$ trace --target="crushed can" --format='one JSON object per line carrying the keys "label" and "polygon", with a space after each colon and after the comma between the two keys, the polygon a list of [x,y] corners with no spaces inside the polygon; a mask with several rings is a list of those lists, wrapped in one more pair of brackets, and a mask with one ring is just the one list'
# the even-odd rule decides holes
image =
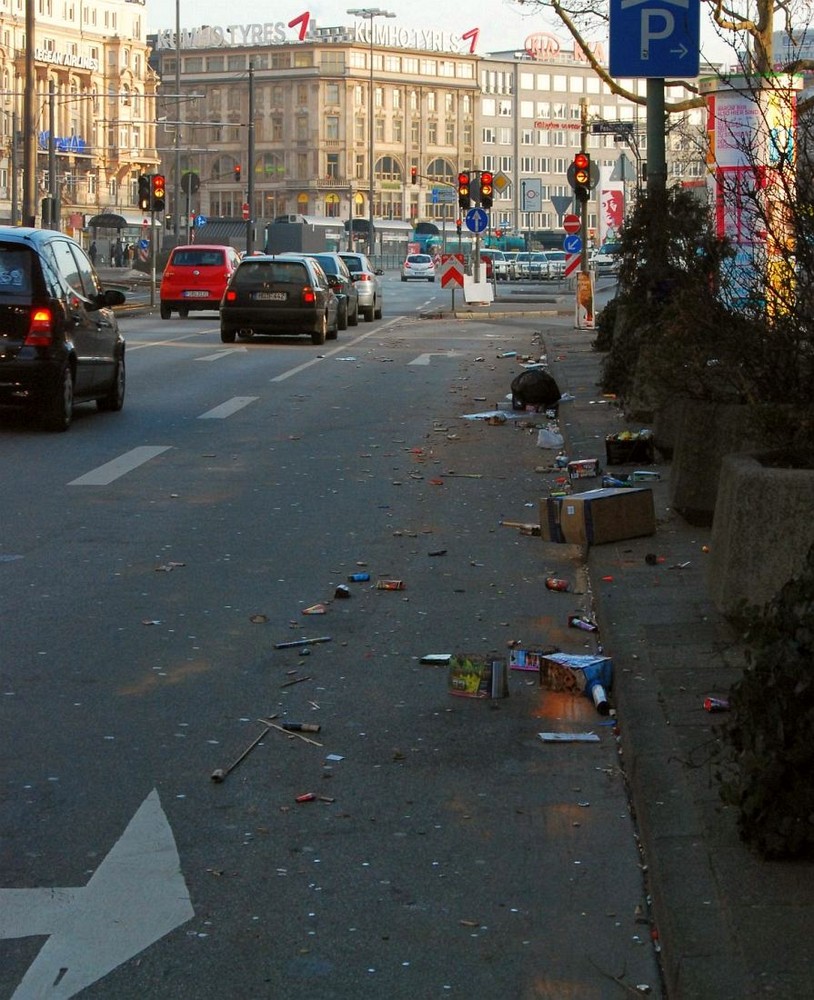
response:
{"label": "crushed can", "polygon": [[562,579],[551,577],[545,578],[545,585],[547,589],[552,591],[567,592],[569,589],[569,585],[568,581]]}
{"label": "crushed can", "polygon": [[724,699],[715,697],[708,697],[704,699],[703,706],[706,711],[710,713],[718,713],[728,711],[730,707],[728,699]]}

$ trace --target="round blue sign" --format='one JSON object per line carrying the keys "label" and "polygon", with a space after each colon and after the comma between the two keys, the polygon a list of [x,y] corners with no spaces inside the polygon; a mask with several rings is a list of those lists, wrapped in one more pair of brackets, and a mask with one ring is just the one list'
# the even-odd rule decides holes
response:
{"label": "round blue sign", "polygon": [[484,232],[487,228],[488,224],[488,215],[482,208],[472,208],[466,213],[465,221],[467,229],[476,234]]}
{"label": "round blue sign", "polygon": [[572,254],[581,252],[582,248],[582,241],[579,234],[569,234],[564,237],[563,244],[563,249],[568,253]]}
{"label": "round blue sign", "polygon": [[194,226],[197,228],[201,228],[207,224],[207,218],[202,215],[197,215],[194,219]]}

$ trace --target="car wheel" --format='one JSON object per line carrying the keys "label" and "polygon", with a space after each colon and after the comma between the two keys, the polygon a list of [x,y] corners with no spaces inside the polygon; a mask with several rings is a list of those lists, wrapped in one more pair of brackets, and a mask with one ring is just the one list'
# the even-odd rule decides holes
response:
{"label": "car wheel", "polygon": [[348,322],[347,303],[341,308],[337,310],[337,330],[346,330],[348,327]]}
{"label": "car wheel", "polygon": [[363,314],[366,322],[372,322],[374,318],[374,306],[364,307]]}
{"label": "car wheel", "polygon": [[187,318],[189,314],[189,307],[185,306],[181,306],[178,310],[179,316],[182,318]]}
{"label": "car wheel", "polygon": [[402,276],[401,279],[402,282],[406,282],[407,280],[408,279],[404,276]]}
{"label": "car wheel", "polygon": [[46,429],[57,432],[67,431],[72,421],[73,403],[73,380],[70,367],[67,363],[63,368],[56,392],[50,401],[42,417],[43,424]]}
{"label": "car wheel", "polygon": [[430,277],[429,279],[428,277],[428,282],[433,283],[436,281],[435,277]]}
{"label": "car wheel", "polygon": [[222,343],[234,343],[236,339],[236,332],[234,329],[222,328],[220,334]]}
{"label": "car wheel", "polygon": [[357,304],[353,314],[349,318],[349,325],[354,327],[358,325],[359,321],[359,308]]}
{"label": "car wheel", "polygon": [[160,316],[162,320],[169,320],[172,314],[172,310],[169,304],[161,301],[160,306]]}
{"label": "car wheel", "polygon": [[123,408],[126,386],[126,374],[124,357],[117,359],[113,380],[109,390],[105,396],[96,399],[97,410],[105,412],[118,412]]}
{"label": "car wheel", "polygon": [[377,302],[374,309],[374,317],[377,319],[381,319],[383,314],[382,311],[382,306]]}
{"label": "car wheel", "polygon": [[311,339],[313,345],[322,345],[326,342],[328,325],[327,314],[323,314],[320,320],[318,329],[312,331]]}

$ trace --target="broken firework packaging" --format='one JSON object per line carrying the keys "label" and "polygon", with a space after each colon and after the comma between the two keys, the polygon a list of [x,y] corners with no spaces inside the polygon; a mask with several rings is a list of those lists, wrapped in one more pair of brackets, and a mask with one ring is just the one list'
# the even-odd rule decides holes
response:
{"label": "broken firework packaging", "polygon": [[569,590],[569,585],[568,581],[561,579],[550,577],[545,579],[545,585],[548,590],[554,591],[565,592]]}
{"label": "broken firework packaging", "polygon": [[378,580],[376,586],[377,589],[391,591],[402,590],[406,589],[403,581],[399,580]]}
{"label": "broken firework packaging", "polygon": [[543,655],[541,662],[540,682],[553,690],[574,690],[584,693],[592,699],[599,714],[604,715],[610,714],[607,692],[612,683],[612,660],[605,656],[571,654],[555,652]]}

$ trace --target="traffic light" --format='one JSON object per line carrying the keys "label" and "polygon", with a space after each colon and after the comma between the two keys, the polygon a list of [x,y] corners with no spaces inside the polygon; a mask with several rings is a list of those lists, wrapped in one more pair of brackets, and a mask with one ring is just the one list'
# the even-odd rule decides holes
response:
{"label": "traffic light", "polygon": [[480,202],[481,208],[485,210],[491,208],[493,203],[493,174],[488,171],[482,171],[480,177]]}
{"label": "traffic light", "polygon": [[584,203],[588,201],[590,196],[591,182],[591,166],[590,157],[587,153],[579,152],[574,155],[573,168],[574,191],[577,201]]}
{"label": "traffic light", "polygon": [[471,206],[470,181],[470,176],[468,172],[461,172],[458,176],[458,204],[461,209],[468,210]]}
{"label": "traffic light", "polygon": [[146,212],[150,210],[151,200],[151,183],[150,176],[142,173],[138,178],[138,204],[141,210]]}
{"label": "traffic light", "polygon": [[159,174],[155,174],[150,177],[151,183],[151,198],[150,209],[154,212],[163,212],[165,207],[165,202],[166,192],[164,175]]}
{"label": "traffic light", "polygon": [[241,181],[241,165],[237,164],[234,168],[234,179],[237,184]]}
{"label": "traffic light", "polygon": [[412,166],[410,170],[411,180],[412,185],[417,185],[417,167]]}

